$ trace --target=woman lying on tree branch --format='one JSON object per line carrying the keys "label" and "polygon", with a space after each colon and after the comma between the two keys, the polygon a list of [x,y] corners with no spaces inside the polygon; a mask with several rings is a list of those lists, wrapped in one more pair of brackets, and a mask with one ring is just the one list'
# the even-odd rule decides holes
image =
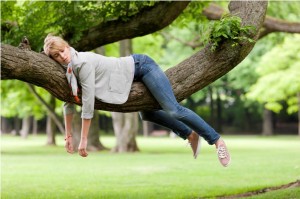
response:
{"label": "woman lying on tree branch", "polygon": [[[130,56],[117,58],[104,56],[90,52],[78,52],[60,37],[48,35],[45,39],[44,44],[44,52],[50,57],[68,69],[66,75],[76,101],[81,101],[77,96],[77,81],[81,85],[82,91],[82,120],[81,139],[78,149],[79,153],[82,157],[86,157],[87,137],[94,112],[94,106],[95,98],[103,102],[114,104],[122,104],[127,101],[133,80],[143,82],[160,105],[163,110],[141,111],[140,114],[142,120],[150,121],[168,128],[182,138],[187,139],[191,146],[194,158],[197,158],[200,147],[200,140],[202,136],[210,145],[216,145],[218,158],[221,164],[226,167],[230,162],[230,156],[224,141],[221,139],[219,134],[198,115],[192,111],[182,106],[177,102],[168,79],[165,74],[155,62],[155,61],[146,55],[140,54],[134,54]],[[74,104],[69,103],[65,103],[64,108],[64,115],[66,139],[65,149],[70,153],[74,153],[72,142],[72,131],[71,126],[74,110]]]}

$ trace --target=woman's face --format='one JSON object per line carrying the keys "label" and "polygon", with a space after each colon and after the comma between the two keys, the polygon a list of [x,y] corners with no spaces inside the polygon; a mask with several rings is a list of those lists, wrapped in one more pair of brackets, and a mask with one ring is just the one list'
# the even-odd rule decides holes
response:
{"label": "woman's face", "polygon": [[58,51],[54,52],[50,54],[52,58],[58,62],[63,65],[66,65],[70,63],[71,59],[70,51],[70,47],[66,46],[65,45],[64,49],[62,49]]}

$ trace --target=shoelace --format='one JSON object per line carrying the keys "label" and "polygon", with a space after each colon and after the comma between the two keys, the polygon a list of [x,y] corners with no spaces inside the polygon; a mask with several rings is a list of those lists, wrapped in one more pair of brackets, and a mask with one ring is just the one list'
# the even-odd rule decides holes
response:
{"label": "shoelace", "polygon": [[218,152],[217,150],[218,156],[218,157],[222,159],[227,158],[227,152],[225,147],[223,146],[219,147],[218,148]]}

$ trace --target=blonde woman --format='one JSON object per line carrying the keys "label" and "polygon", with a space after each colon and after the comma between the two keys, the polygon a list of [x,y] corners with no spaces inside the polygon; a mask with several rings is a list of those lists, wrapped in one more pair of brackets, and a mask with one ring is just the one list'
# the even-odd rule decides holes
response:
{"label": "blonde woman", "polygon": [[[89,130],[92,117],[93,118],[95,98],[103,102],[114,104],[122,104],[127,101],[133,80],[143,82],[158,102],[162,108],[161,110],[143,111],[139,113],[143,120],[150,121],[166,127],[170,129],[179,136],[184,139],[188,139],[192,149],[194,158],[196,158],[198,154],[200,146],[200,138],[202,137],[211,145],[215,145],[217,149],[217,155],[221,164],[226,167],[230,162],[230,156],[224,141],[220,137],[220,135],[199,116],[192,111],[184,107],[177,102],[168,79],[165,74],[155,62],[147,55],[135,54],[131,56],[118,58],[112,57],[107,57],[90,52],[78,52],[60,37],[48,35],[44,41],[44,52],[50,57],[62,65],[66,67],[67,71],[66,75],[76,101],[79,101],[77,94],[77,81],[81,87],[82,93],[81,103],[82,101],[82,112],[81,116],[82,120],[81,139],[78,149],[79,154],[85,158],[88,154],[86,150],[87,144],[87,137]],[[74,109],[74,105],[70,103],[65,103],[64,108],[64,115],[66,139],[65,149],[70,153],[74,152],[72,145],[72,131],[71,126]]]}

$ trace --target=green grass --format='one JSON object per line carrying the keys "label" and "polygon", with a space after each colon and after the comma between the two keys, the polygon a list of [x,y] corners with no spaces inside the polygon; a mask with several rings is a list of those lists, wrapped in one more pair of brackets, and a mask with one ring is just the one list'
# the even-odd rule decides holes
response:
{"label": "green grass", "polygon": [[[232,164],[227,168],[223,168],[219,163],[216,156],[215,148],[204,142],[198,159],[194,161],[190,149],[185,146],[185,142],[179,139],[163,138],[151,138],[137,137],[137,143],[142,152],[129,154],[112,154],[108,152],[90,152],[88,158],[83,158],[76,154],[70,155],[65,152],[63,146],[63,138],[58,135],[58,147],[45,146],[46,136],[30,136],[27,140],[2,134],[1,147],[1,196],[6,199],[39,198],[83,198],[87,199],[92,198],[126,198],[130,199],[139,198],[183,198],[213,198],[217,196],[237,194],[261,189],[267,187],[282,185],[300,179],[300,138],[295,136],[260,137],[256,136],[229,136],[225,137],[228,146],[232,157]],[[288,198],[300,198],[300,188],[276,191],[251,198],[286,198],[288,192]],[[101,142],[108,147],[113,147],[115,142],[114,137],[102,137]]]}

